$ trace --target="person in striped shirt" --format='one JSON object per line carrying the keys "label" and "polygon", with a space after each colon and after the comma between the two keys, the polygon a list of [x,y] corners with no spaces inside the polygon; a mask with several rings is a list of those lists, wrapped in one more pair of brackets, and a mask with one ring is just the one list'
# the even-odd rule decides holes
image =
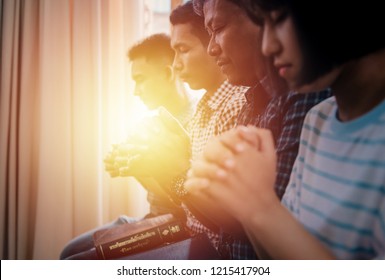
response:
{"label": "person in striped shirt", "polygon": [[[239,127],[217,138],[207,145],[202,159],[194,162],[185,187],[190,192],[203,192],[219,201],[242,223],[260,257],[279,259],[385,259],[385,161],[382,155],[385,148],[385,36],[380,36],[382,27],[382,15],[377,3],[373,1],[346,4],[328,0],[307,2],[292,0],[244,0],[249,3],[250,11],[259,17],[264,34],[262,42],[263,54],[272,58],[281,76],[286,79],[291,89],[304,92],[331,87],[334,95],[313,108],[306,116],[300,139],[300,147],[286,191],[281,203],[273,192],[276,166],[276,157],[271,131],[249,127]],[[365,43],[356,45],[357,39]],[[347,28],[352,29],[355,33],[347,32]],[[323,18],[327,13],[327,22]]]}
{"label": "person in striped shirt", "polygon": [[[195,11],[204,18],[206,28],[211,37],[207,52],[217,60],[218,65],[224,65],[221,69],[227,76],[229,80],[235,83],[253,86],[245,93],[246,103],[238,116],[237,125],[252,125],[271,130],[276,144],[277,162],[277,175],[274,187],[278,197],[281,198],[287,185],[298,150],[301,129],[306,113],[315,105],[331,96],[329,90],[309,93],[305,95],[295,92],[289,93],[284,80],[279,76],[273,65],[261,52],[262,29],[244,7],[244,3],[231,0],[193,0]],[[220,227],[220,241],[217,248],[223,256],[234,259],[255,259],[256,257],[253,247],[242,229],[241,225],[228,215],[227,211],[213,200],[204,196],[195,195],[190,193],[189,198],[199,202],[199,208],[203,214]]]}

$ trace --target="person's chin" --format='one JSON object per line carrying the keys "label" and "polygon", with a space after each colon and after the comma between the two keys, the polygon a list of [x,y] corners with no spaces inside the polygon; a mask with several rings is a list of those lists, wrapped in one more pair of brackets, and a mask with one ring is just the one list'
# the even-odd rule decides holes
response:
{"label": "person's chin", "polygon": [[[252,83],[246,79],[245,80],[245,76],[230,74],[228,75],[226,75],[226,76],[228,80],[232,85],[241,86],[251,86],[255,84],[253,83]],[[257,82],[255,81],[254,81],[252,82]]]}
{"label": "person's chin", "polygon": [[203,88],[203,86],[201,84],[194,81],[190,81],[192,80],[188,81],[186,79],[185,83],[186,82],[192,90],[199,90]]}
{"label": "person's chin", "polygon": [[232,85],[241,86],[252,86],[256,84],[258,79],[250,74],[251,73],[243,73],[239,71],[235,71],[237,70],[229,67],[225,69],[227,70],[222,72],[227,78],[227,79]]}
{"label": "person's chin", "polygon": [[148,110],[154,110],[158,108],[159,107],[158,105],[151,102],[144,102],[145,105]]}

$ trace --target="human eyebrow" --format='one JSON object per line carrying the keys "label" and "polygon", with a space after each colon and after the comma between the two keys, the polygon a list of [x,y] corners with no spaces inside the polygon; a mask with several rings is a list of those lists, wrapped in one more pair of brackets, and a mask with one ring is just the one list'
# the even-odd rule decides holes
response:
{"label": "human eyebrow", "polygon": [[206,22],[205,20],[204,25],[206,30],[210,35],[212,30],[212,25],[213,19],[211,18]]}
{"label": "human eyebrow", "polygon": [[288,17],[289,13],[287,9],[282,8],[280,9],[275,10],[270,13],[270,16],[273,21],[273,22],[278,23],[282,22],[284,20]]}

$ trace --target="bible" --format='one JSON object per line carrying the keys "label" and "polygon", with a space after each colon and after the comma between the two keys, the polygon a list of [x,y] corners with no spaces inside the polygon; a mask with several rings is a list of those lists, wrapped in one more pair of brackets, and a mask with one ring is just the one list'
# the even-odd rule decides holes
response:
{"label": "bible", "polygon": [[93,236],[95,248],[100,259],[114,259],[152,249],[164,245],[170,244],[188,237],[188,235],[181,220],[177,219],[171,214],[167,214],[156,217],[144,219],[133,223],[124,224],[113,228],[96,231]]}

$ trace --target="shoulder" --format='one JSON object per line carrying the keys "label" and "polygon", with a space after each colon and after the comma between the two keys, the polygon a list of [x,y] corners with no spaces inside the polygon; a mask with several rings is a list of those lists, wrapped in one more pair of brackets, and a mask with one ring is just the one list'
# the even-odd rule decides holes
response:
{"label": "shoulder", "polygon": [[329,116],[335,112],[337,108],[337,104],[334,96],[328,98],[311,108],[308,113],[306,119],[308,121],[315,120],[320,118],[324,119],[327,116]]}
{"label": "shoulder", "polygon": [[226,102],[225,106],[223,107],[228,109],[231,108],[237,108],[241,107],[245,104],[246,100],[246,98],[245,94],[249,88],[248,87],[238,86],[232,86],[229,90],[225,99],[224,102]]}
{"label": "shoulder", "polygon": [[245,105],[246,103],[246,98],[243,96],[232,96],[227,100],[224,102],[227,104],[223,104],[222,109],[218,112],[223,118],[228,119],[233,118],[237,118],[240,113]]}
{"label": "shoulder", "polygon": [[332,95],[330,90],[326,90],[322,91],[303,94],[301,93],[292,92],[286,95],[273,98],[269,104],[270,110],[274,109],[279,112],[279,114],[286,119],[299,118],[304,118],[307,113],[319,104],[331,97]]}
{"label": "shoulder", "polygon": [[325,90],[315,92],[307,93],[290,92],[289,94],[275,98],[281,105],[285,105],[288,108],[292,107],[293,108],[311,108],[315,106],[321,102],[331,97],[332,95],[331,90],[327,89]]}

